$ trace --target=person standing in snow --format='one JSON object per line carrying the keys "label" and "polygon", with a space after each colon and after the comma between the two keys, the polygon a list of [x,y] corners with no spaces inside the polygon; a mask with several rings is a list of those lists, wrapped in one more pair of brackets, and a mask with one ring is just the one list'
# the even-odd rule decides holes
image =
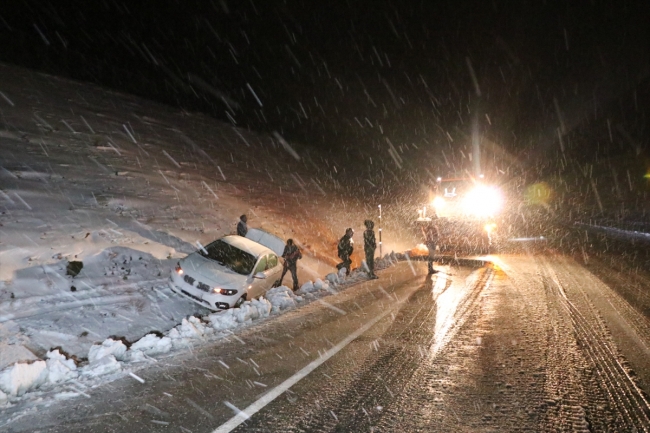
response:
{"label": "person standing in snow", "polygon": [[248,231],[247,224],[247,217],[245,214],[240,216],[240,220],[237,225],[237,235],[244,237],[245,237]]}
{"label": "person standing in snow", "polygon": [[439,237],[439,230],[436,224],[432,221],[422,228],[425,244],[428,250],[428,269],[429,275],[438,272],[433,269],[433,263],[435,259],[435,253],[436,247]]}
{"label": "person standing in snow", "polygon": [[364,249],[366,260],[366,264],[368,268],[368,274],[371,279],[376,279],[379,277],[374,274],[374,258],[376,247],[376,242],[374,230],[374,222],[370,220],[365,220],[364,225],[366,226],[366,230],[364,233]]}
{"label": "person standing in snow", "polygon": [[353,228],[348,228],[346,231],[344,236],[340,239],[337,247],[338,251],[338,257],[343,261],[336,266],[338,270],[345,268],[346,270],[346,275],[350,275],[351,260],[351,256],[354,250],[352,237],[354,233]]}
{"label": "person standing in snow", "polygon": [[302,258],[301,252],[292,239],[288,239],[283,252],[282,256],[285,260],[283,266],[283,270],[279,280],[275,282],[274,286],[277,287],[281,285],[284,277],[288,270],[289,272],[290,270],[293,281],[293,291],[298,290],[299,286],[297,275],[297,261]]}

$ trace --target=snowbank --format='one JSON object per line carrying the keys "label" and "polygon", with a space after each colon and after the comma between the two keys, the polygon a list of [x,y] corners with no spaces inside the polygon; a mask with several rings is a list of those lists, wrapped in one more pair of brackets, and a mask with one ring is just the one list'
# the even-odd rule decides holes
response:
{"label": "snowbank", "polygon": [[291,289],[285,286],[278,286],[280,287],[273,288],[266,293],[266,297],[272,305],[271,313],[276,313],[286,309],[295,307],[297,303],[303,300],[301,296],[296,296]]}
{"label": "snowbank", "polygon": [[154,334],[148,334],[130,346],[129,355],[132,359],[135,353],[140,353],[148,356],[152,356],[167,353],[172,349],[172,343],[171,338],[164,336],[162,338]]}
{"label": "snowbank", "polygon": [[124,360],[127,348],[122,341],[116,341],[108,337],[101,345],[94,345],[89,349],[88,359],[90,363],[97,361],[102,358],[110,355],[114,356],[118,360]]}
{"label": "snowbank", "polygon": [[71,359],[66,358],[63,354],[61,354],[57,348],[56,350],[50,351],[45,355],[47,359],[46,364],[48,372],[48,382],[53,384],[77,378],[78,375],[76,363]]}
{"label": "snowbank", "polygon": [[96,377],[118,372],[122,369],[122,363],[117,360],[114,355],[107,355],[100,358],[86,366],[81,369],[81,374],[85,376]]}
{"label": "snowbank", "polygon": [[[217,332],[229,331],[296,307],[306,297],[310,299],[337,292],[334,287],[338,285],[348,285],[366,278],[366,273],[357,268],[347,277],[343,268],[342,272],[328,274],[324,280],[318,279],[304,283],[296,293],[286,286],[282,286],[271,289],[261,298],[244,302],[240,307],[210,314],[201,318],[190,315],[163,335],[149,333],[128,347],[123,341],[108,338],[101,343],[92,345],[88,352],[88,364],[78,368],[74,359],[69,359],[57,349],[46,352],[46,361],[18,362],[0,372],[0,404],[23,395],[29,391],[45,385],[58,385],[74,380],[83,380],[87,381],[111,375],[118,377],[123,373],[125,364],[150,361],[152,356],[165,354],[175,349],[181,349],[202,341]],[[400,258],[396,254],[392,253],[377,261],[383,267],[390,266]],[[60,392],[54,396],[58,399],[77,397],[78,393]]]}
{"label": "snowbank", "polygon": [[10,367],[0,372],[0,390],[11,396],[20,396],[30,390],[37,388],[46,382],[48,377],[48,369],[45,361],[40,360],[30,363],[17,363]]}
{"label": "snowbank", "polygon": [[[309,281],[304,283],[301,287],[296,293],[300,295],[308,295],[313,294],[317,292],[324,291],[332,293],[336,293],[330,286],[329,281],[324,281],[319,278],[314,281],[315,282]],[[329,275],[335,275],[334,273]]]}

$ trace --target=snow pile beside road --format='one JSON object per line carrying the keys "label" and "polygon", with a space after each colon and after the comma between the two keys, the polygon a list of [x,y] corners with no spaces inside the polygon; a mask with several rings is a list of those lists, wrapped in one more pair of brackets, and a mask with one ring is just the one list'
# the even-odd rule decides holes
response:
{"label": "snow pile beside road", "polygon": [[153,356],[168,353],[172,348],[172,341],[170,337],[166,336],[160,337],[155,334],[148,334],[130,346],[128,353],[128,361],[135,362],[145,360],[147,356]]}
{"label": "snow pile beside road", "polygon": [[212,328],[217,331],[229,330],[240,326],[245,323],[249,323],[255,320],[261,319],[269,316],[273,306],[267,299],[262,298],[251,301],[247,301],[241,305],[239,309],[231,309],[209,315],[208,319]]}
{"label": "snow pile beside road", "polygon": [[[304,283],[301,287],[296,293],[300,295],[306,295],[307,298],[313,298],[315,293],[322,291],[330,292],[330,293],[334,292],[328,280],[324,281],[319,278],[314,281],[315,282],[309,281]],[[335,275],[334,273],[329,275]]]}
{"label": "snow pile beside road", "polygon": [[273,307],[271,312],[274,313],[290,308],[294,308],[297,304],[297,302],[302,302],[303,298],[300,296],[296,296],[291,289],[285,286],[278,286],[280,287],[273,288],[266,293],[266,297]]}
{"label": "snow pile beside road", "polygon": [[94,345],[90,348],[89,352],[88,357],[89,362],[92,363],[102,358],[107,356],[112,355],[118,360],[124,360],[127,348],[122,341],[116,341],[108,337],[101,345]]}
{"label": "snow pile beside road", "polygon": [[17,363],[10,367],[0,372],[0,390],[10,396],[20,396],[30,390],[37,388],[46,382],[48,378],[48,369],[45,361],[40,360],[30,363]]}
{"label": "snow pile beside road", "polygon": [[85,376],[94,377],[102,376],[110,374],[119,372],[121,370],[122,366],[121,362],[116,359],[114,355],[108,355],[100,358],[86,366],[81,369],[81,374]]}
{"label": "snow pile beside road", "polygon": [[[87,384],[92,384],[98,378],[112,375],[114,379],[122,375],[126,365],[150,361],[152,356],[159,356],[170,352],[175,349],[182,349],[224,331],[231,331],[268,317],[294,308],[305,299],[315,299],[336,292],[335,286],[343,287],[365,279],[367,273],[355,268],[349,276],[345,276],[345,270],[340,276],[335,273],[328,274],[325,278],[307,282],[295,293],[288,287],[282,286],[271,289],[263,297],[244,302],[240,307],[210,314],[201,318],[191,315],[187,318],[182,319],[181,323],[163,334],[150,332],[130,345],[119,339],[108,338],[99,344],[93,344],[88,351],[88,363],[78,368],[76,359],[70,359],[58,349],[47,351],[46,360],[18,362],[0,372],[0,405],[10,399],[14,400],[27,392],[40,387],[57,386],[72,380],[81,380]],[[384,267],[390,266],[400,258],[393,254],[377,261]]]}
{"label": "snow pile beside road", "polygon": [[50,351],[46,354],[47,361],[46,362],[48,373],[48,381],[53,384],[77,378],[78,375],[76,363],[71,359],[66,358],[58,349]]}

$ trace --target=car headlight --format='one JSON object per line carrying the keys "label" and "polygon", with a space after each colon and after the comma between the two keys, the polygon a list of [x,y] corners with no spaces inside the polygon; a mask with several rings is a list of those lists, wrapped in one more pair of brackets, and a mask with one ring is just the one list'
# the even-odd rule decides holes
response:
{"label": "car headlight", "polygon": [[467,214],[479,217],[487,217],[497,214],[502,208],[503,201],[501,193],[497,188],[484,185],[480,185],[475,188],[466,194],[462,201],[462,205],[463,211]]}
{"label": "car headlight", "polygon": [[495,230],[496,226],[496,224],[494,223],[489,223],[484,226],[484,230],[489,234],[493,232]]}
{"label": "car headlight", "polygon": [[184,271],[182,269],[180,265],[180,262],[177,262],[177,264],[175,268],[176,273],[179,275],[183,275]]}
{"label": "car headlight", "polygon": [[438,196],[436,197],[435,197],[431,204],[433,208],[439,209],[444,207],[446,203],[443,197]]}
{"label": "car headlight", "polygon": [[238,291],[233,289],[227,289],[216,287],[212,289],[212,293],[217,294],[225,295],[226,296],[230,296],[234,295],[238,293]]}

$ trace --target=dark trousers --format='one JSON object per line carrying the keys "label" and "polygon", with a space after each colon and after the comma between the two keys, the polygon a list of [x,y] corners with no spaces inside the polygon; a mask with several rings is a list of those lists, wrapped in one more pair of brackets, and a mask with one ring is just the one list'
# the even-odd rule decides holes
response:
{"label": "dark trousers", "polygon": [[434,270],[433,266],[433,262],[435,261],[436,242],[427,242],[426,245],[428,249],[428,270],[431,274]]}
{"label": "dark trousers", "polygon": [[276,286],[280,286],[287,271],[290,271],[293,279],[293,289],[294,291],[298,290],[299,286],[297,275],[297,264],[289,265],[284,264],[283,269],[280,279],[276,282]]}
{"label": "dark trousers", "polygon": [[366,262],[369,271],[369,275],[374,275],[374,256],[375,250],[365,250]]}
{"label": "dark trousers", "polygon": [[343,256],[345,257],[340,257],[342,261],[342,262],[336,265],[337,269],[339,270],[343,268],[346,268],[346,275],[350,275],[351,259],[348,257]]}

